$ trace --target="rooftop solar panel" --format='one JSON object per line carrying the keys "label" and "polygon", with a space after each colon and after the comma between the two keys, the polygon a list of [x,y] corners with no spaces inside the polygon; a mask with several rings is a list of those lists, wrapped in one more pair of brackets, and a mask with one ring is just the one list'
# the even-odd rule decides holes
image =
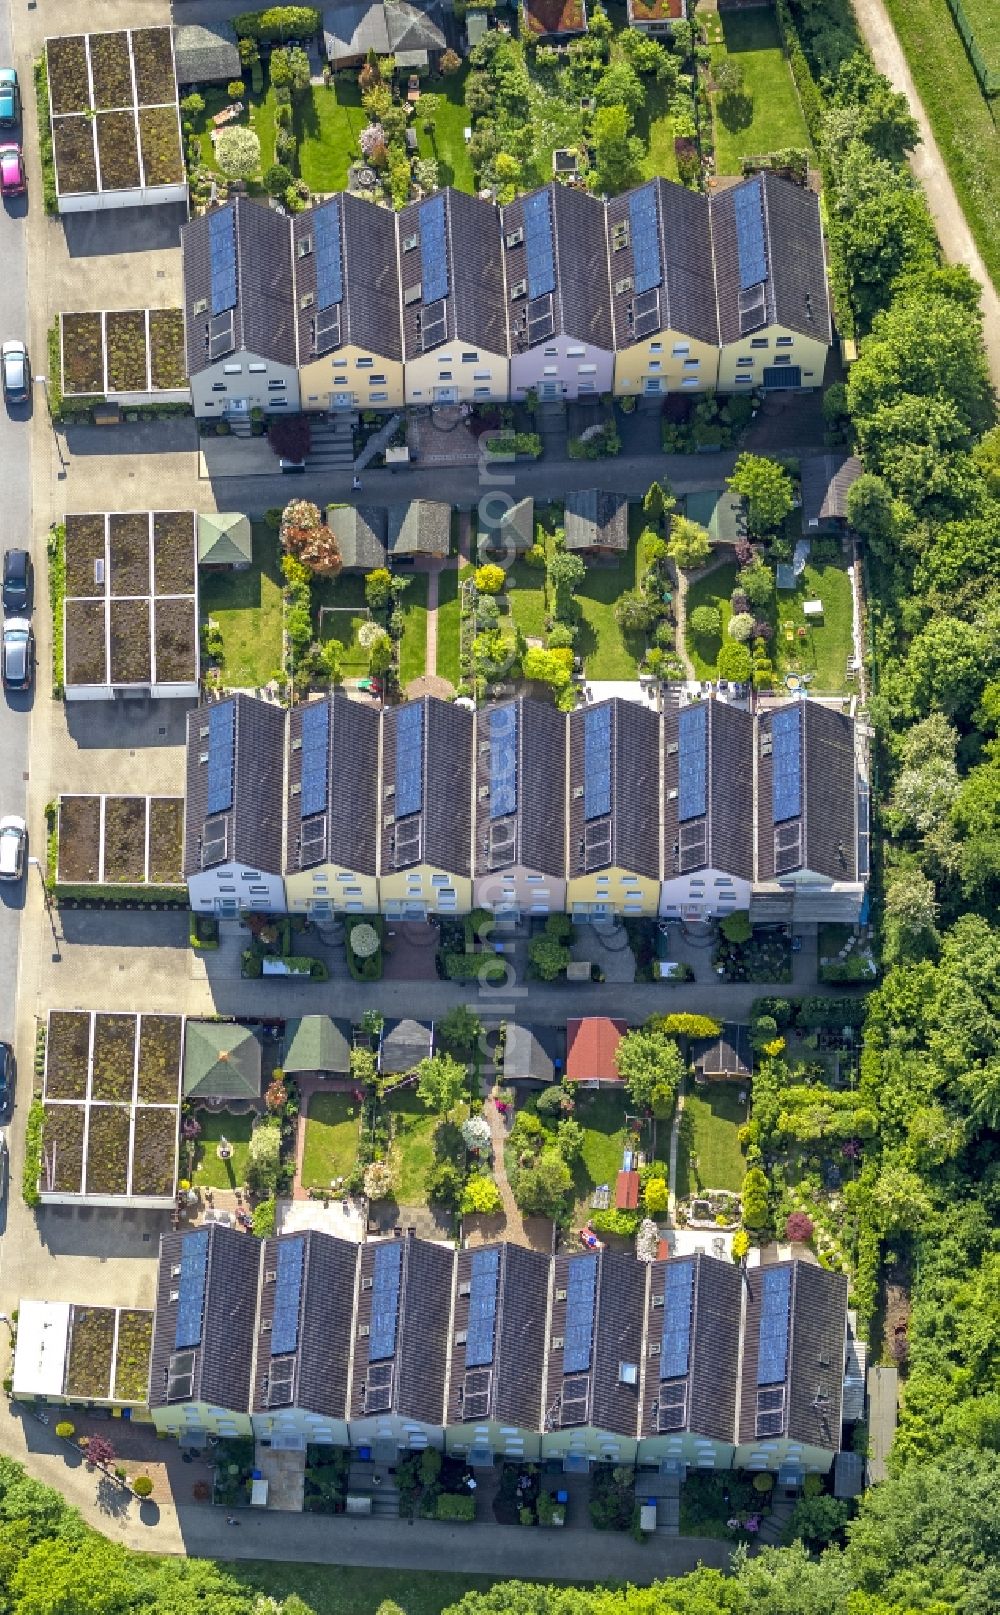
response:
{"label": "rooftop solar panel", "polygon": [[299,1316],[306,1239],[300,1235],[280,1239],[278,1245],[276,1270],[277,1274],[274,1300],[270,1347],[271,1357],[295,1352],[298,1344]]}
{"label": "rooftop solar panel", "polygon": [[446,241],[445,198],[439,193],[420,205],[419,212],[422,300],[425,305],[444,298],[448,295],[449,281]]}
{"label": "rooftop solar panel", "polygon": [[469,1303],[465,1362],[467,1367],[489,1365],[494,1359],[494,1336],[499,1276],[499,1251],[495,1249],[483,1249],[473,1253],[471,1272],[471,1289]]}
{"label": "rooftop solar panel", "polygon": [[423,704],[418,701],[399,708],[396,718],[395,803],[394,811],[398,819],[421,811],[422,799],[423,727]]}
{"label": "rooftop solar panel", "polygon": [[178,1287],[178,1305],[175,1333],[175,1350],[197,1347],[201,1342],[204,1298],[206,1284],[209,1241],[209,1230],[205,1228],[190,1232],[183,1240]]}
{"label": "rooftop solar panel", "polygon": [[800,816],[801,806],[802,749],[801,742],[801,706],[796,702],[774,711],[771,722],[772,758],[772,820],[774,824]]}
{"label": "rooftop solar panel", "polygon": [[327,700],[310,702],[303,708],[301,731],[301,815],[303,819],[326,810],[328,794],[328,760],[330,709]]}
{"label": "rooftop solar panel", "polygon": [[233,806],[233,786],[235,739],[235,701],[231,700],[211,705],[208,717],[208,770],[206,816],[227,812]]}
{"label": "rooftop solar panel", "polygon": [[653,185],[647,185],[632,193],[629,199],[634,289],[637,294],[645,293],[662,284],[662,265],[655,191]]}
{"label": "rooftop solar panel", "polygon": [[555,272],[551,201],[549,191],[542,190],[526,198],[523,205],[526,263],[529,295],[532,299],[555,290]]}
{"label": "rooftop solar panel", "polygon": [[694,1265],[690,1262],[671,1261],[667,1267],[665,1277],[664,1313],[660,1363],[660,1380],[666,1380],[679,1378],[688,1374],[694,1280]]}
{"label": "rooftop solar panel", "polygon": [[402,1265],[402,1245],[392,1240],[377,1246],[374,1260],[368,1362],[394,1357],[395,1353]]}
{"label": "rooftop solar panel", "polygon": [[740,289],[744,291],[767,280],[768,276],[764,226],[762,182],[759,176],[736,189],[734,199]]}
{"label": "rooftop solar panel", "polygon": [[517,708],[512,705],[492,710],[490,717],[490,818],[495,819],[514,813],[517,806]]}
{"label": "rooftop solar panel", "polygon": [[235,307],[237,300],[235,208],[223,208],[209,215],[209,243],[211,298],[211,314],[216,316]]}
{"label": "rooftop solar panel", "polygon": [[570,1258],[568,1266],[563,1355],[563,1375],[587,1372],[590,1365],[592,1346],[596,1297],[597,1259],[591,1256],[581,1256]]}
{"label": "rooftop solar panel", "polygon": [[611,714],[608,705],[586,709],[584,716],[584,817],[589,820],[609,814],[611,805]]}
{"label": "rooftop solar panel", "polygon": [[333,201],[316,210],[314,221],[316,284],[316,307],[321,310],[327,309],[343,300],[343,277],[340,226],[340,210],[338,201]]}
{"label": "rooftop solar panel", "polygon": [[786,1266],[762,1270],[760,1277],[761,1295],[758,1348],[757,1385],[781,1384],[786,1378],[791,1271]]}
{"label": "rooftop solar panel", "polygon": [[682,822],[701,817],[706,813],[707,795],[707,706],[700,702],[681,709],[678,716],[678,821]]}

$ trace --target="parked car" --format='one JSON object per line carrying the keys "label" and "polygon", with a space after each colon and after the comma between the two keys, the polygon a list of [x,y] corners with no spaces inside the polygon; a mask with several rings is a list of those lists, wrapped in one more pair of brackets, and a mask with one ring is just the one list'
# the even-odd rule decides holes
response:
{"label": "parked car", "polygon": [[9,403],[24,403],[28,400],[30,389],[30,365],[25,344],[17,339],[10,339],[3,344],[0,356],[2,363],[2,380],[4,395]]}
{"label": "parked car", "polygon": [[10,1044],[6,1042],[0,1042],[0,1115],[8,1114],[13,1098],[15,1077],[15,1068],[13,1050]]}
{"label": "parked car", "polygon": [[2,677],[4,686],[9,689],[24,691],[30,689],[33,680],[35,657],[35,646],[33,630],[29,620],[22,618],[10,618],[4,622],[2,642]]}
{"label": "parked car", "polygon": [[0,1132],[0,1207],[5,1202],[7,1193],[9,1173],[9,1162],[7,1138],[5,1133]]}
{"label": "parked car", "polygon": [[4,197],[23,194],[27,191],[27,181],[22,152],[19,145],[13,143],[0,146],[0,192]]}
{"label": "parked car", "polygon": [[14,128],[21,120],[21,101],[18,77],[15,69],[8,67],[0,67],[0,128]]}
{"label": "parked car", "polygon": [[0,880],[17,881],[23,878],[25,867],[27,840],[27,827],[24,819],[17,815],[8,815],[0,819]]}
{"label": "parked car", "polygon": [[2,605],[4,611],[16,615],[31,611],[33,595],[33,567],[29,552],[23,549],[11,548],[4,553],[2,585]]}

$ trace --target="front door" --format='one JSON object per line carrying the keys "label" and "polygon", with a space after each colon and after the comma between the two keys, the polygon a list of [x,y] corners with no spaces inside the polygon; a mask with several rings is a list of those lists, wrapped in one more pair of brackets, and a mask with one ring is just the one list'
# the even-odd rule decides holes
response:
{"label": "front door", "polygon": [[662,390],[662,378],[656,377],[648,376],[644,378],[644,393],[647,395],[658,395]]}
{"label": "front door", "polygon": [[541,381],[539,388],[539,398],[546,400],[561,399],[563,395],[563,388],[560,381]]}
{"label": "front door", "polygon": [[250,413],[250,401],[246,398],[233,398],[227,401],[226,408],[226,414],[231,417],[238,418],[248,417]]}
{"label": "front door", "polygon": [[331,410],[344,409],[353,409],[356,405],[356,397],[351,391],[346,391],[333,392],[329,395],[330,399],[329,406]]}
{"label": "front door", "polygon": [[458,397],[457,388],[453,387],[436,387],[434,390],[434,402],[441,404],[452,404],[457,402]]}

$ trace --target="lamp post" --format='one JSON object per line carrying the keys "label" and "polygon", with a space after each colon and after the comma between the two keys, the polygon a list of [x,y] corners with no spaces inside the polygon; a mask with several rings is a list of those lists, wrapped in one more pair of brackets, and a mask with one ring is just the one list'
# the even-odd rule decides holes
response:
{"label": "lamp post", "polygon": [[67,468],[67,463],[64,457],[55,421],[52,412],[47,377],[43,374],[36,374],[34,378],[36,383],[40,383],[43,388],[48,416],[55,441],[61,468],[61,474],[65,475]]}
{"label": "lamp post", "polygon": [[50,893],[41,866],[41,861],[37,856],[29,855],[28,862],[37,869],[42,888],[43,898],[52,933],[54,947],[55,951],[53,957],[57,961],[61,960],[58,934],[55,922]]}

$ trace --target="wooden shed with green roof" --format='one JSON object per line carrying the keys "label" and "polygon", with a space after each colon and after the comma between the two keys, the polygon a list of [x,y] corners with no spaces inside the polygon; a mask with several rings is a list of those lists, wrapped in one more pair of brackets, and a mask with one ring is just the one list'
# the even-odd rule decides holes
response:
{"label": "wooden shed with green roof", "polygon": [[352,1044],[352,1029],[350,1023],[320,1013],[286,1021],[282,1067],[286,1074],[302,1075],[308,1073],[340,1075],[348,1075],[350,1071],[350,1055]]}
{"label": "wooden shed with green roof", "polygon": [[257,1102],[261,1098],[262,1078],[262,1047],[257,1032],[252,1028],[236,1022],[188,1019],[185,1025],[183,1081],[183,1098],[194,1101],[237,1100]]}
{"label": "wooden shed with green roof", "polygon": [[249,519],[240,513],[213,512],[198,514],[198,564],[202,567],[236,569],[249,567],[252,561],[252,531]]}
{"label": "wooden shed with green roof", "polygon": [[726,489],[694,491],[685,496],[685,512],[688,518],[707,529],[713,542],[735,544],[736,540],[745,535],[745,522],[741,499]]}

